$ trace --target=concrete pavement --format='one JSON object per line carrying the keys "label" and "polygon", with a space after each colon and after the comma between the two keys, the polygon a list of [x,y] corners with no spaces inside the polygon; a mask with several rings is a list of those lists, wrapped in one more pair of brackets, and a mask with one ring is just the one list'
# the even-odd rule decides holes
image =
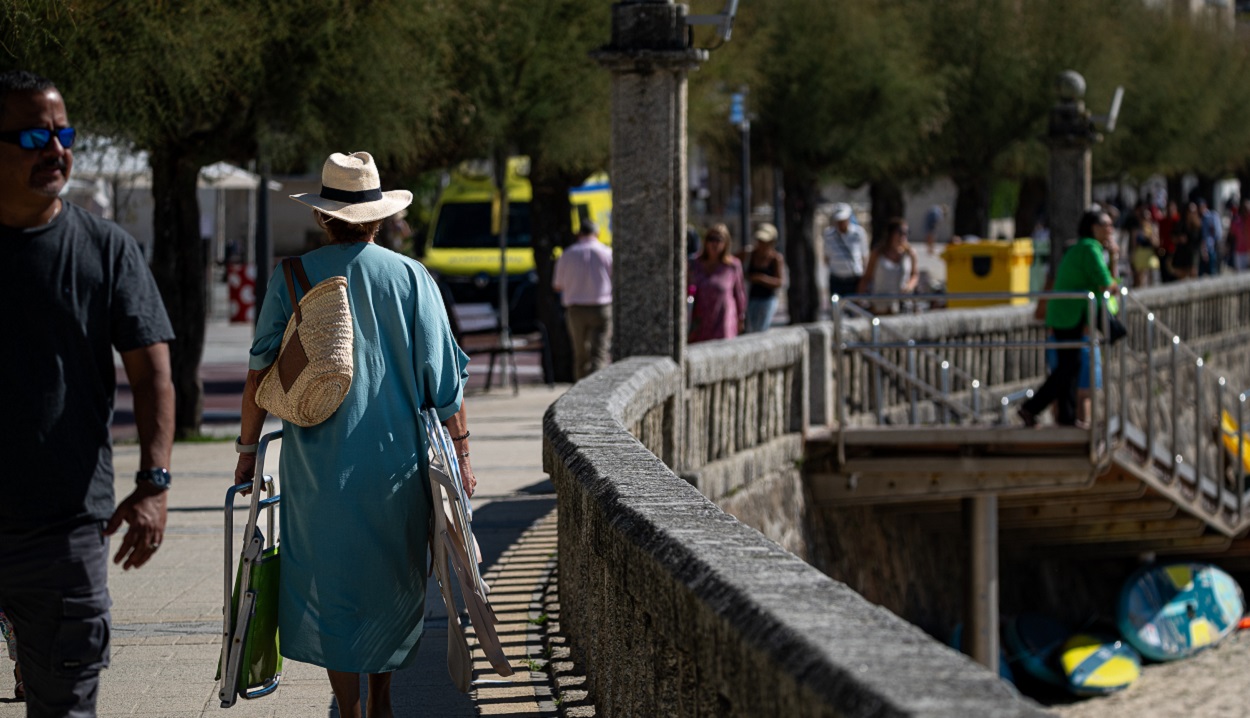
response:
{"label": "concrete pavement", "polygon": [[[253,701],[240,701],[229,711],[220,710],[214,676],[219,655],[223,594],[223,502],[236,460],[232,441],[238,430],[238,402],[251,328],[212,322],[205,356],[206,432],[222,439],[176,444],[173,457],[174,484],[165,543],[149,565],[127,572],[109,569],[113,606],[112,666],[103,674],[99,710],[101,718],[138,715],[177,718],[217,715],[303,718],[338,715],[324,670],[287,660],[281,687],[273,695]],[[542,417],[547,406],[567,388],[542,386],[536,367],[521,366],[522,391],[515,397],[509,389],[480,393],[483,377],[472,368],[468,406],[478,493],[474,500],[474,529],[483,550],[483,569],[500,581],[494,599],[516,675],[504,680],[479,667],[474,672],[482,686],[466,697],[452,687],[445,662],[447,616],[436,588],[430,587],[425,634],[416,665],[395,674],[393,695],[397,716],[551,715],[553,710],[543,673],[531,675],[532,660],[542,658],[533,628],[542,606],[532,599],[545,575],[541,568],[555,558],[551,528],[537,527],[529,536],[548,543],[533,549],[516,543],[523,533],[555,507],[555,495],[541,465]],[[138,449],[128,422],[129,394],[119,391],[115,460],[118,497],[128,494],[138,462]],[[25,716],[24,705],[11,701],[13,680],[7,655],[0,663],[0,718]],[[237,548],[245,513],[235,515]],[[266,471],[276,473],[276,456]]]}

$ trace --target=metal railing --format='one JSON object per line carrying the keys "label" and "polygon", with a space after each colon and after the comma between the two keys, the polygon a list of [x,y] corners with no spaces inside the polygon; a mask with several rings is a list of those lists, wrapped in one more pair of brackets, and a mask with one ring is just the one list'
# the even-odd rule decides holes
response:
{"label": "metal railing", "polygon": [[[853,372],[864,375],[871,390],[856,419],[873,421],[879,426],[950,425],[1000,427],[1010,423],[1010,406],[1033,395],[1021,381],[1041,381],[1045,374],[995,384],[990,376],[960,365],[959,356],[976,352],[1044,352],[1048,349],[1083,348],[1089,351],[1088,375],[1091,401],[1088,419],[1090,464],[1098,474],[1106,470],[1117,455],[1126,460],[1133,455],[1140,470],[1167,487],[1184,486],[1179,495],[1202,515],[1223,520],[1226,526],[1245,528],[1246,450],[1242,436],[1250,389],[1233,391],[1224,376],[1213,376],[1203,359],[1149,309],[1123,288],[1097,296],[1093,292],[989,293],[950,295],[876,295],[860,297],[833,297],[836,446],[838,463],[846,461],[846,431],[851,428],[848,416],[848,382]],[[860,301],[938,303],[956,297],[961,300],[1064,299],[1085,301],[1088,332],[1080,341],[1059,341],[1049,336],[1028,339],[1024,334],[1000,340],[956,341],[917,341],[872,315]],[[1129,329],[1125,340],[1109,346],[1111,314],[1098,308],[1113,305],[1119,302],[1117,318]],[[1236,425],[1230,428],[1222,419],[1226,408]],[[847,319],[863,321],[852,332]]]}
{"label": "metal railing", "polygon": [[[1033,395],[1013,382],[1006,387],[995,386],[989,376],[978,376],[958,365],[956,355],[962,352],[1031,351],[1042,353],[1047,349],[1088,348],[1091,357],[1097,356],[1102,340],[1092,324],[1084,340],[1063,342],[1052,338],[965,342],[918,342],[885,325],[858,303],[909,300],[936,304],[952,298],[1006,302],[1020,297],[1087,301],[1087,318],[1097,318],[1098,297],[1093,292],[1050,292],[1046,293],[974,293],[954,295],[878,295],[848,297],[832,296],[835,355],[834,369],[838,395],[835,400],[837,460],[845,462],[845,430],[848,426],[847,357],[857,357],[871,366],[872,414],[879,426],[900,425],[894,416],[887,417],[888,405],[885,395],[887,375],[906,398],[907,411],[902,426],[927,424],[946,425],[1007,424],[1010,405]],[[847,341],[844,315],[861,318],[869,322],[868,341]],[[1089,416],[1091,464],[1104,461],[1105,444],[1097,443],[1098,416]],[[924,421],[920,415],[921,402],[931,402],[935,410],[933,421]],[[923,379],[922,363],[936,368],[937,386]],[[1095,386],[1096,362],[1089,362],[1090,386]],[[891,353],[905,357],[901,362],[891,358]]]}
{"label": "metal railing", "polygon": [[[1227,526],[1244,528],[1246,479],[1244,422],[1250,414],[1246,409],[1247,390],[1232,390],[1226,377],[1212,373],[1205,358],[1192,349],[1150,309],[1125,290],[1120,291],[1123,320],[1130,330],[1117,369],[1124,378],[1111,388],[1118,391],[1119,421],[1115,441],[1117,448],[1133,444],[1141,470],[1154,473],[1165,487],[1182,486],[1192,505],[1208,516],[1222,518]],[[1228,409],[1235,426],[1227,426],[1222,417]],[[1105,397],[1108,411],[1113,401],[1111,390]],[[1235,452],[1226,444],[1235,443]]]}

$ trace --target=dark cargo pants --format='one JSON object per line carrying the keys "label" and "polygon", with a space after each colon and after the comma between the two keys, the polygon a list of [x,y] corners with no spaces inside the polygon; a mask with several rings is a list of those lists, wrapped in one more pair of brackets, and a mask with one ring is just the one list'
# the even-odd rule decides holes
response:
{"label": "dark cargo pants", "polygon": [[109,664],[109,595],[107,589],[108,539],[102,534],[103,523],[96,522],[57,532],[33,536],[13,537],[0,534],[0,603],[13,625],[18,644],[18,659],[25,682],[28,718],[90,718],[96,715],[100,671]]}

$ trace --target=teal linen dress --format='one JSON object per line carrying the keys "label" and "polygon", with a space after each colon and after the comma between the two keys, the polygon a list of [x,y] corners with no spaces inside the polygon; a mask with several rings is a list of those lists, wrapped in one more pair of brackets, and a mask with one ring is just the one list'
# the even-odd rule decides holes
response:
{"label": "teal linen dress", "polygon": [[[331,276],[346,276],[355,334],[353,382],[344,402],[327,421],[307,429],[284,421],[280,463],[280,535],[282,559],[279,610],[280,648],[285,657],[339,671],[376,673],[397,670],[413,662],[423,630],[430,509],[425,433],[418,420],[419,409],[432,405],[443,420],[459,411],[469,360],[454,341],[438,288],[421,263],[371,243],[324,246],[301,257],[312,285]],[[261,370],[274,362],[292,309],[281,270],[275,272],[268,286],[251,351],[250,368]]]}

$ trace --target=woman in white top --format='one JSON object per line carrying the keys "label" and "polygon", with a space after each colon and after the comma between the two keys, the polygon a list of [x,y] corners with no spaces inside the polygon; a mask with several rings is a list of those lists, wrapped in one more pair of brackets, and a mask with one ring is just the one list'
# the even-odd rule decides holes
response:
{"label": "woman in white top", "polygon": [[[916,253],[908,241],[909,228],[905,220],[896,217],[888,222],[887,237],[881,246],[874,248],[871,252],[858,290],[860,294],[879,294],[892,295],[913,293],[918,282],[918,265]],[[898,301],[874,301],[871,308],[875,314],[892,314],[898,312],[899,305]]]}

